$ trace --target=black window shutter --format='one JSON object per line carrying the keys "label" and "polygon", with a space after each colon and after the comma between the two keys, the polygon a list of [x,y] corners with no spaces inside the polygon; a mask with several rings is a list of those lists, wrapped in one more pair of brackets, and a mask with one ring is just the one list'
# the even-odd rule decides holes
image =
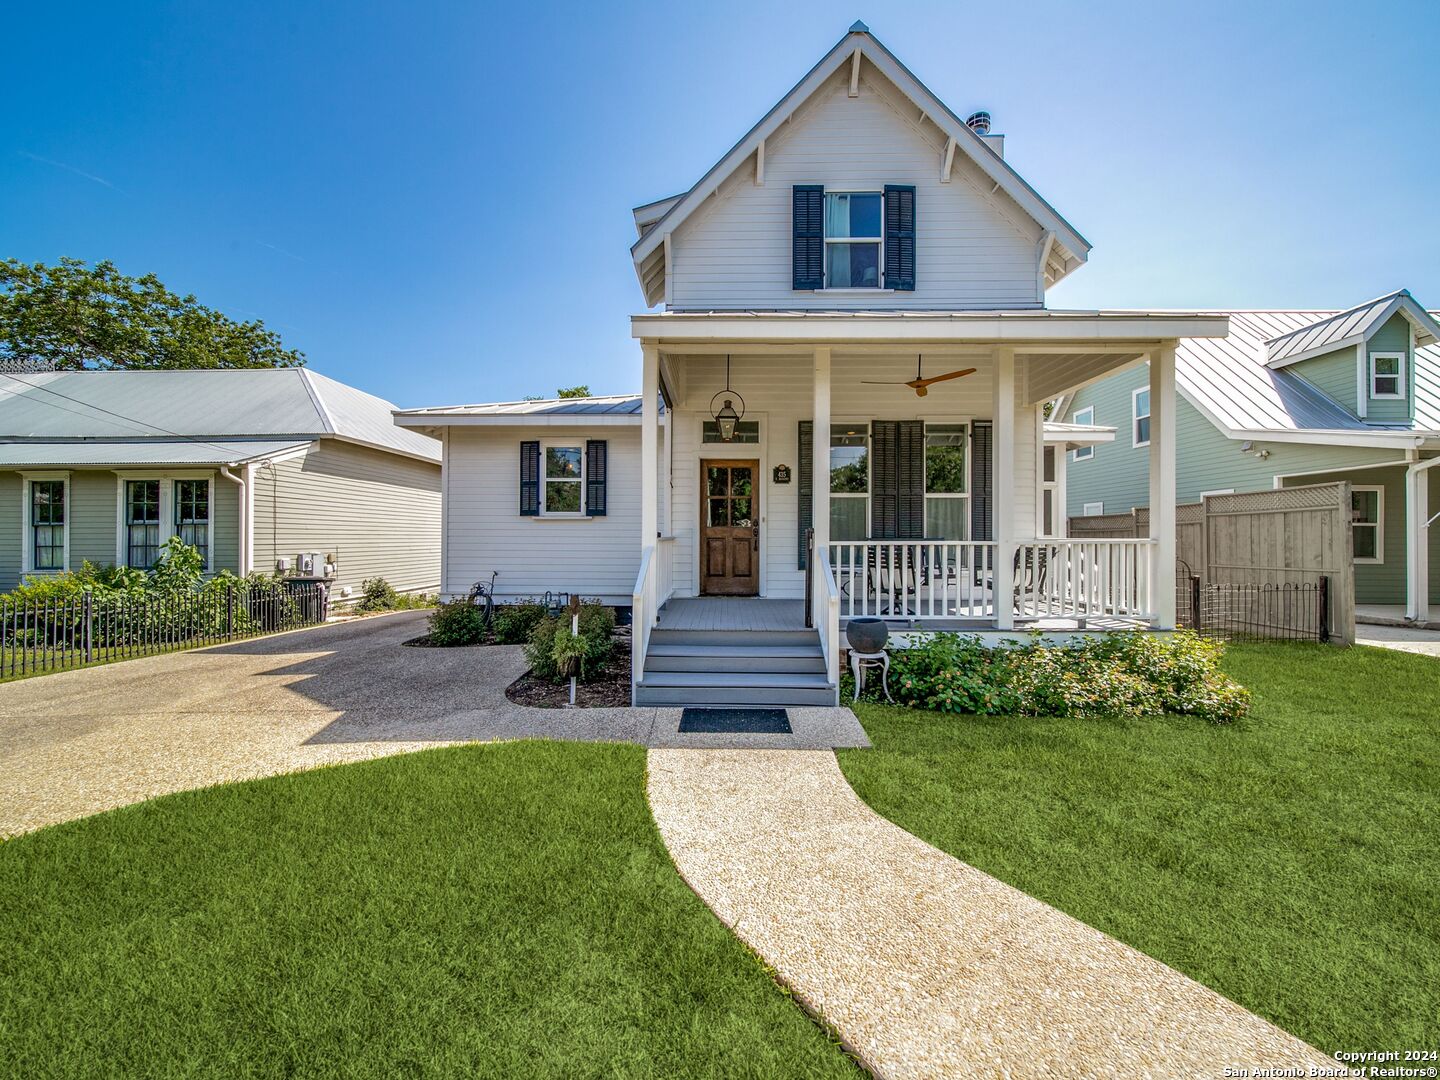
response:
{"label": "black window shutter", "polygon": [[915,186],[886,185],[884,191],[885,266],[885,288],[904,291],[914,291],[916,276],[915,266],[916,244],[915,221]]}
{"label": "black window shutter", "polygon": [[798,569],[807,569],[807,533],[814,523],[813,464],[813,421],[800,421],[798,428],[797,476],[798,494]]}
{"label": "black window shutter", "polygon": [[536,441],[523,441],[520,445],[520,516],[539,516],[539,487],[540,443]]}
{"label": "black window shutter", "polygon": [[871,424],[870,468],[871,536],[883,539],[899,539],[899,471],[898,466],[899,444],[898,423],[894,421],[876,421]]}
{"label": "black window shutter", "polygon": [[925,536],[925,434],[923,421],[899,421],[897,425],[898,446],[897,465],[897,536],[906,539],[917,539]]}
{"label": "black window shutter", "polygon": [[824,220],[824,188],[819,185],[794,185],[792,189],[792,220],[793,236],[792,259],[792,289],[797,290],[817,290],[823,288]]}
{"label": "black window shutter", "polygon": [[993,504],[993,429],[990,422],[977,422],[972,425],[971,442],[972,458],[971,539],[978,541],[990,541],[994,539],[992,508]]}
{"label": "black window shutter", "polygon": [[606,516],[606,507],[607,459],[608,455],[607,442],[603,440],[586,440],[586,514],[590,516]]}

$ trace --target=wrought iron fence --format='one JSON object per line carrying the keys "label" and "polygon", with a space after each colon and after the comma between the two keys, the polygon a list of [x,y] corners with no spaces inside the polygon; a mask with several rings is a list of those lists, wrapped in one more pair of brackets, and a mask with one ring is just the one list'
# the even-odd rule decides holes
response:
{"label": "wrought iron fence", "polygon": [[1235,639],[1273,639],[1329,642],[1331,637],[1330,577],[1320,576],[1314,581],[1291,583],[1258,583],[1204,582],[1197,576],[1183,577],[1179,622],[1205,635]]}
{"label": "wrought iron fence", "polygon": [[322,582],[278,582],[221,587],[213,583],[194,593],[84,593],[63,598],[0,598],[0,677],[15,677],[214,644],[259,634],[323,623],[328,615],[328,587]]}

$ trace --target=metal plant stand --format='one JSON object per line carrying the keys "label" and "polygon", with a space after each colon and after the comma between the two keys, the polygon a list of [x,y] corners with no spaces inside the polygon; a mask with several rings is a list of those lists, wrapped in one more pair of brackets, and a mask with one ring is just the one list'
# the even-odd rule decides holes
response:
{"label": "metal plant stand", "polygon": [[888,652],[863,653],[852,650],[849,653],[850,665],[855,685],[854,700],[857,700],[864,687],[865,671],[870,668],[880,668],[882,676],[882,687],[887,702],[894,703],[888,688],[888,675],[890,663]]}

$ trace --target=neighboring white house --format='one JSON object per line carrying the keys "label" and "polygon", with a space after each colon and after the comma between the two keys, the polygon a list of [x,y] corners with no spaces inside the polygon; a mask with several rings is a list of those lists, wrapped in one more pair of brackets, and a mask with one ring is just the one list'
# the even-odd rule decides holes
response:
{"label": "neighboring white house", "polygon": [[[1061,630],[1112,625],[1174,626],[1175,341],[1225,336],[1227,319],[1203,313],[1047,310],[1045,291],[1085,263],[1090,244],[1009,165],[984,113],[961,121],[859,23],[689,191],[638,208],[632,257],[646,302],[664,309],[631,317],[642,360],[640,398],[401,411],[397,422],[440,436],[445,444],[445,590],[457,593],[496,568],[502,594],[563,590],[632,603],[637,703],[834,702],[843,621],[878,613],[898,628],[960,627],[998,633],[1025,624]],[[1113,429],[1043,425],[1043,403],[1149,359],[1151,538],[1100,543],[1065,541],[1054,460],[1067,447],[1113,439]]]}
{"label": "neighboring white house", "polygon": [[364,578],[384,577],[401,592],[435,591],[439,585],[441,446],[435,439],[394,425],[392,403],[304,368],[48,372],[0,375],[0,538],[0,589],[29,577],[79,568],[84,561],[149,568],[166,540],[176,534],[201,549],[209,572],[298,572],[302,555],[318,554],[317,576],[329,562],[337,600],[354,596]]}

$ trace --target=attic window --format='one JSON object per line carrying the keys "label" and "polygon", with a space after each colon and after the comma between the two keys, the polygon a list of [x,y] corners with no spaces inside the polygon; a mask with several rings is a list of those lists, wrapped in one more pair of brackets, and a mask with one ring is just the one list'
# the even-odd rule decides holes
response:
{"label": "attic window", "polygon": [[882,223],[882,196],[880,192],[825,192],[825,245],[826,251],[825,288],[879,288],[882,263],[883,228]]}
{"label": "attic window", "polygon": [[1372,353],[1370,357],[1371,369],[1371,397],[1383,399],[1403,399],[1405,395],[1404,374],[1404,353]]}

